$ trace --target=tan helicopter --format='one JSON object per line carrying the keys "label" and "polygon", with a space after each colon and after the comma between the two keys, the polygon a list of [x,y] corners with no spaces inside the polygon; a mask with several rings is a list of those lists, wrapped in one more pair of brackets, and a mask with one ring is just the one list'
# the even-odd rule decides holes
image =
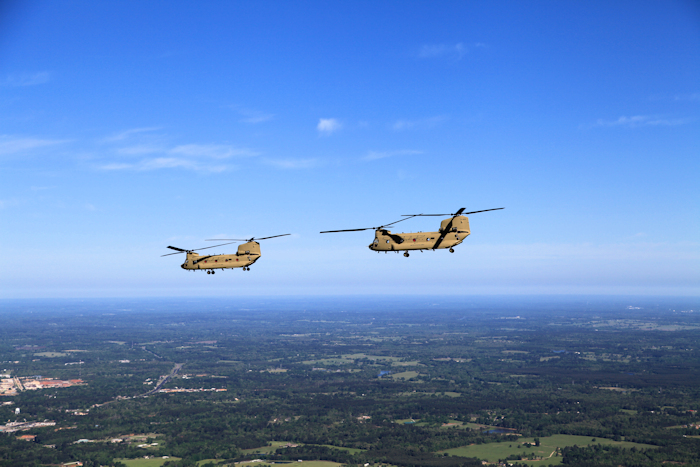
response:
{"label": "tan helicopter", "polygon": [[[255,240],[261,240],[289,235],[291,234],[284,234],[275,236],[260,238],[252,238],[247,240],[239,239],[215,239],[206,241],[224,241],[231,240],[231,242],[192,250],[186,250],[171,246],[166,247],[178,251],[175,253],[167,254],[161,256],[166,256],[183,253],[187,254],[186,260],[180,267],[186,270],[206,270],[208,274],[215,274],[215,269],[241,268],[245,271],[249,271],[251,265],[257,261],[261,256],[260,244]],[[194,252],[200,250],[226,245],[237,242],[238,241],[243,241],[247,243],[239,245],[236,254],[222,255],[208,255],[202,256]]]}
{"label": "tan helicopter", "polygon": [[[408,250],[424,250],[449,249],[450,253],[454,253],[453,247],[459,245],[470,233],[469,220],[465,215],[503,209],[497,208],[464,213],[465,208],[461,208],[454,214],[427,214],[403,215],[407,218],[377,227],[355,229],[324,231],[319,233],[350,232],[354,231],[375,230],[375,241],[368,246],[371,250],[379,252],[404,251],[404,256],[409,257]],[[453,216],[441,222],[439,232],[424,232],[395,234],[384,228],[397,223],[417,216]]]}

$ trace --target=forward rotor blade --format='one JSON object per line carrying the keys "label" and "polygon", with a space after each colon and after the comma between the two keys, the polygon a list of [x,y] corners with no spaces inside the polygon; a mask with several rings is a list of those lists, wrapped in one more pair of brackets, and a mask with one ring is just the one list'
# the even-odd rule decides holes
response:
{"label": "forward rotor blade", "polygon": [[382,229],[384,228],[406,220],[411,217],[415,217],[415,215],[410,215],[412,216],[402,219],[398,220],[388,224],[383,225],[376,227],[365,228],[355,229],[333,230],[334,231],[323,231],[319,233],[324,233],[347,232],[359,231],[370,230],[377,230]]}
{"label": "forward rotor blade", "polygon": [[175,250],[179,252],[184,252],[188,250],[186,250],[172,246],[168,246],[167,248]]}
{"label": "forward rotor blade", "polygon": [[279,235],[272,236],[260,238],[254,238],[254,240],[262,240],[267,239],[274,238],[278,237],[292,235],[290,234],[283,234]]}
{"label": "forward rotor blade", "polygon": [[192,251],[196,251],[204,249],[214,248],[220,246],[227,245],[235,242],[229,242],[227,243],[221,244],[208,247],[205,247],[197,249],[189,250]]}
{"label": "forward rotor blade", "polygon": [[283,235],[268,236],[270,237],[255,238],[255,237],[248,239],[207,239],[204,241],[243,241],[248,242],[256,240],[261,240],[291,235],[292,234],[281,234]]}
{"label": "forward rotor blade", "polygon": [[503,207],[501,208],[496,208],[484,210],[476,211],[466,213],[462,213],[465,215],[477,213],[490,211],[506,209]]}
{"label": "forward rotor blade", "polygon": [[161,256],[161,257],[166,256],[168,256],[178,254],[184,253],[187,251],[182,251],[174,253],[173,253],[162,255]]}
{"label": "forward rotor blade", "polygon": [[350,229],[341,230],[323,231],[319,233],[326,233],[345,232],[361,231],[368,230],[374,230],[377,228],[373,227],[369,227],[371,228]]}
{"label": "forward rotor blade", "polygon": [[389,226],[397,223],[400,222],[407,220],[411,217],[415,217],[415,215],[410,215],[404,219],[401,219],[397,221],[377,227],[377,229]]}

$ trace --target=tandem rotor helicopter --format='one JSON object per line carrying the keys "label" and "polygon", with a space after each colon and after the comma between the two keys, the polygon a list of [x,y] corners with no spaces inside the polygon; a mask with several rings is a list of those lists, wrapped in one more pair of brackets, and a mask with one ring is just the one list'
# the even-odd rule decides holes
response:
{"label": "tandem rotor helicopter", "polygon": [[[251,265],[257,261],[261,256],[260,244],[255,240],[262,240],[290,235],[292,234],[284,234],[273,236],[260,238],[242,239],[209,239],[205,241],[230,241],[227,243],[191,250],[187,250],[171,246],[166,247],[178,252],[167,254],[161,256],[166,256],[184,253],[187,254],[185,262],[181,265],[181,269],[190,270],[206,270],[208,274],[215,274],[215,269],[241,268],[245,271],[249,271]],[[247,243],[239,245],[236,254],[207,255],[203,256],[193,252],[205,249],[213,248],[234,243],[239,241],[243,241]]]}
{"label": "tandem rotor helicopter", "polygon": [[[408,250],[424,250],[449,249],[450,253],[454,253],[454,247],[460,244],[470,233],[469,221],[466,215],[490,211],[505,209],[504,207],[464,213],[465,208],[460,208],[456,213],[448,214],[424,214],[402,215],[406,218],[382,226],[356,229],[324,231],[319,233],[353,232],[354,231],[375,230],[375,241],[369,245],[370,249],[377,252],[404,251],[404,256],[409,257]],[[453,216],[441,221],[439,231],[435,232],[400,233],[395,234],[385,228],[411,218],[420,216]]]}

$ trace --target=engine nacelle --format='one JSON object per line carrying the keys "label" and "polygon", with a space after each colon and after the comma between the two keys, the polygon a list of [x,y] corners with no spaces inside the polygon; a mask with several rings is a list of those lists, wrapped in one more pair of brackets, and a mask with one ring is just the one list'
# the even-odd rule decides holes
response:
{"label": "engine nacelle", "polygon": [[440,232],[443,233],[456,232],[460,232],[470,234],[470,230],[469,221],[467,217],[463,216],[456,216],[456,217],[443,220],[440,225]]}
{"label": "engine nacelle", "polygon": [[253,241],[238,245],[237,256],[250,255],[256,255],[260,256],[261,252],[259,243],[254,241]]}

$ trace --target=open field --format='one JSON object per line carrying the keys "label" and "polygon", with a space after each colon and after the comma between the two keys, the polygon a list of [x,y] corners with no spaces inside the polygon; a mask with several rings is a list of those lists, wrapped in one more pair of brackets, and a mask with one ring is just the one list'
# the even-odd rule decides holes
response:
{"label": "open field", "polygon": [[407,371],[405,372],[398,373],[392,374],[390,375],[392,379],[397,380],[408,380],[416,377],[419,376],[419,373],[415,371]]}
{"label": "open field", "polygon": [[[474,457],[491,462],[496,462],[511,455],[527,455],[532,453],[544,459],[537,461],[528,461],[536,465],[560,464],[562,458],[554,454],[558,449],[568,446],[586,446],[599,444],[604,445],[610,445],[627,448],[635,447],[639,449],[657,448],[654,446],[623,441],[619,442],[604,438],[594,438],[585,436],[565,435],[555,435],[540,438],[540,446],[534,446],[534,438],[519,438],[518,441],[482,444],[483,445],[471,445],[438,452],[442,453],[446,452],[452,455],[467,457]],[[524,443],[531,443],[532,447],[525,447]]]}
{"label": "open field", "polygon": [[291,443],[287,441],[271,441],[269,446],[262,446],[257,448],[247,449],[241,450],[245,454],[254,454],[256,453],[267,454],[275,452],[279,447],[286,446],[290,444],[297,444],[295,443]]}

